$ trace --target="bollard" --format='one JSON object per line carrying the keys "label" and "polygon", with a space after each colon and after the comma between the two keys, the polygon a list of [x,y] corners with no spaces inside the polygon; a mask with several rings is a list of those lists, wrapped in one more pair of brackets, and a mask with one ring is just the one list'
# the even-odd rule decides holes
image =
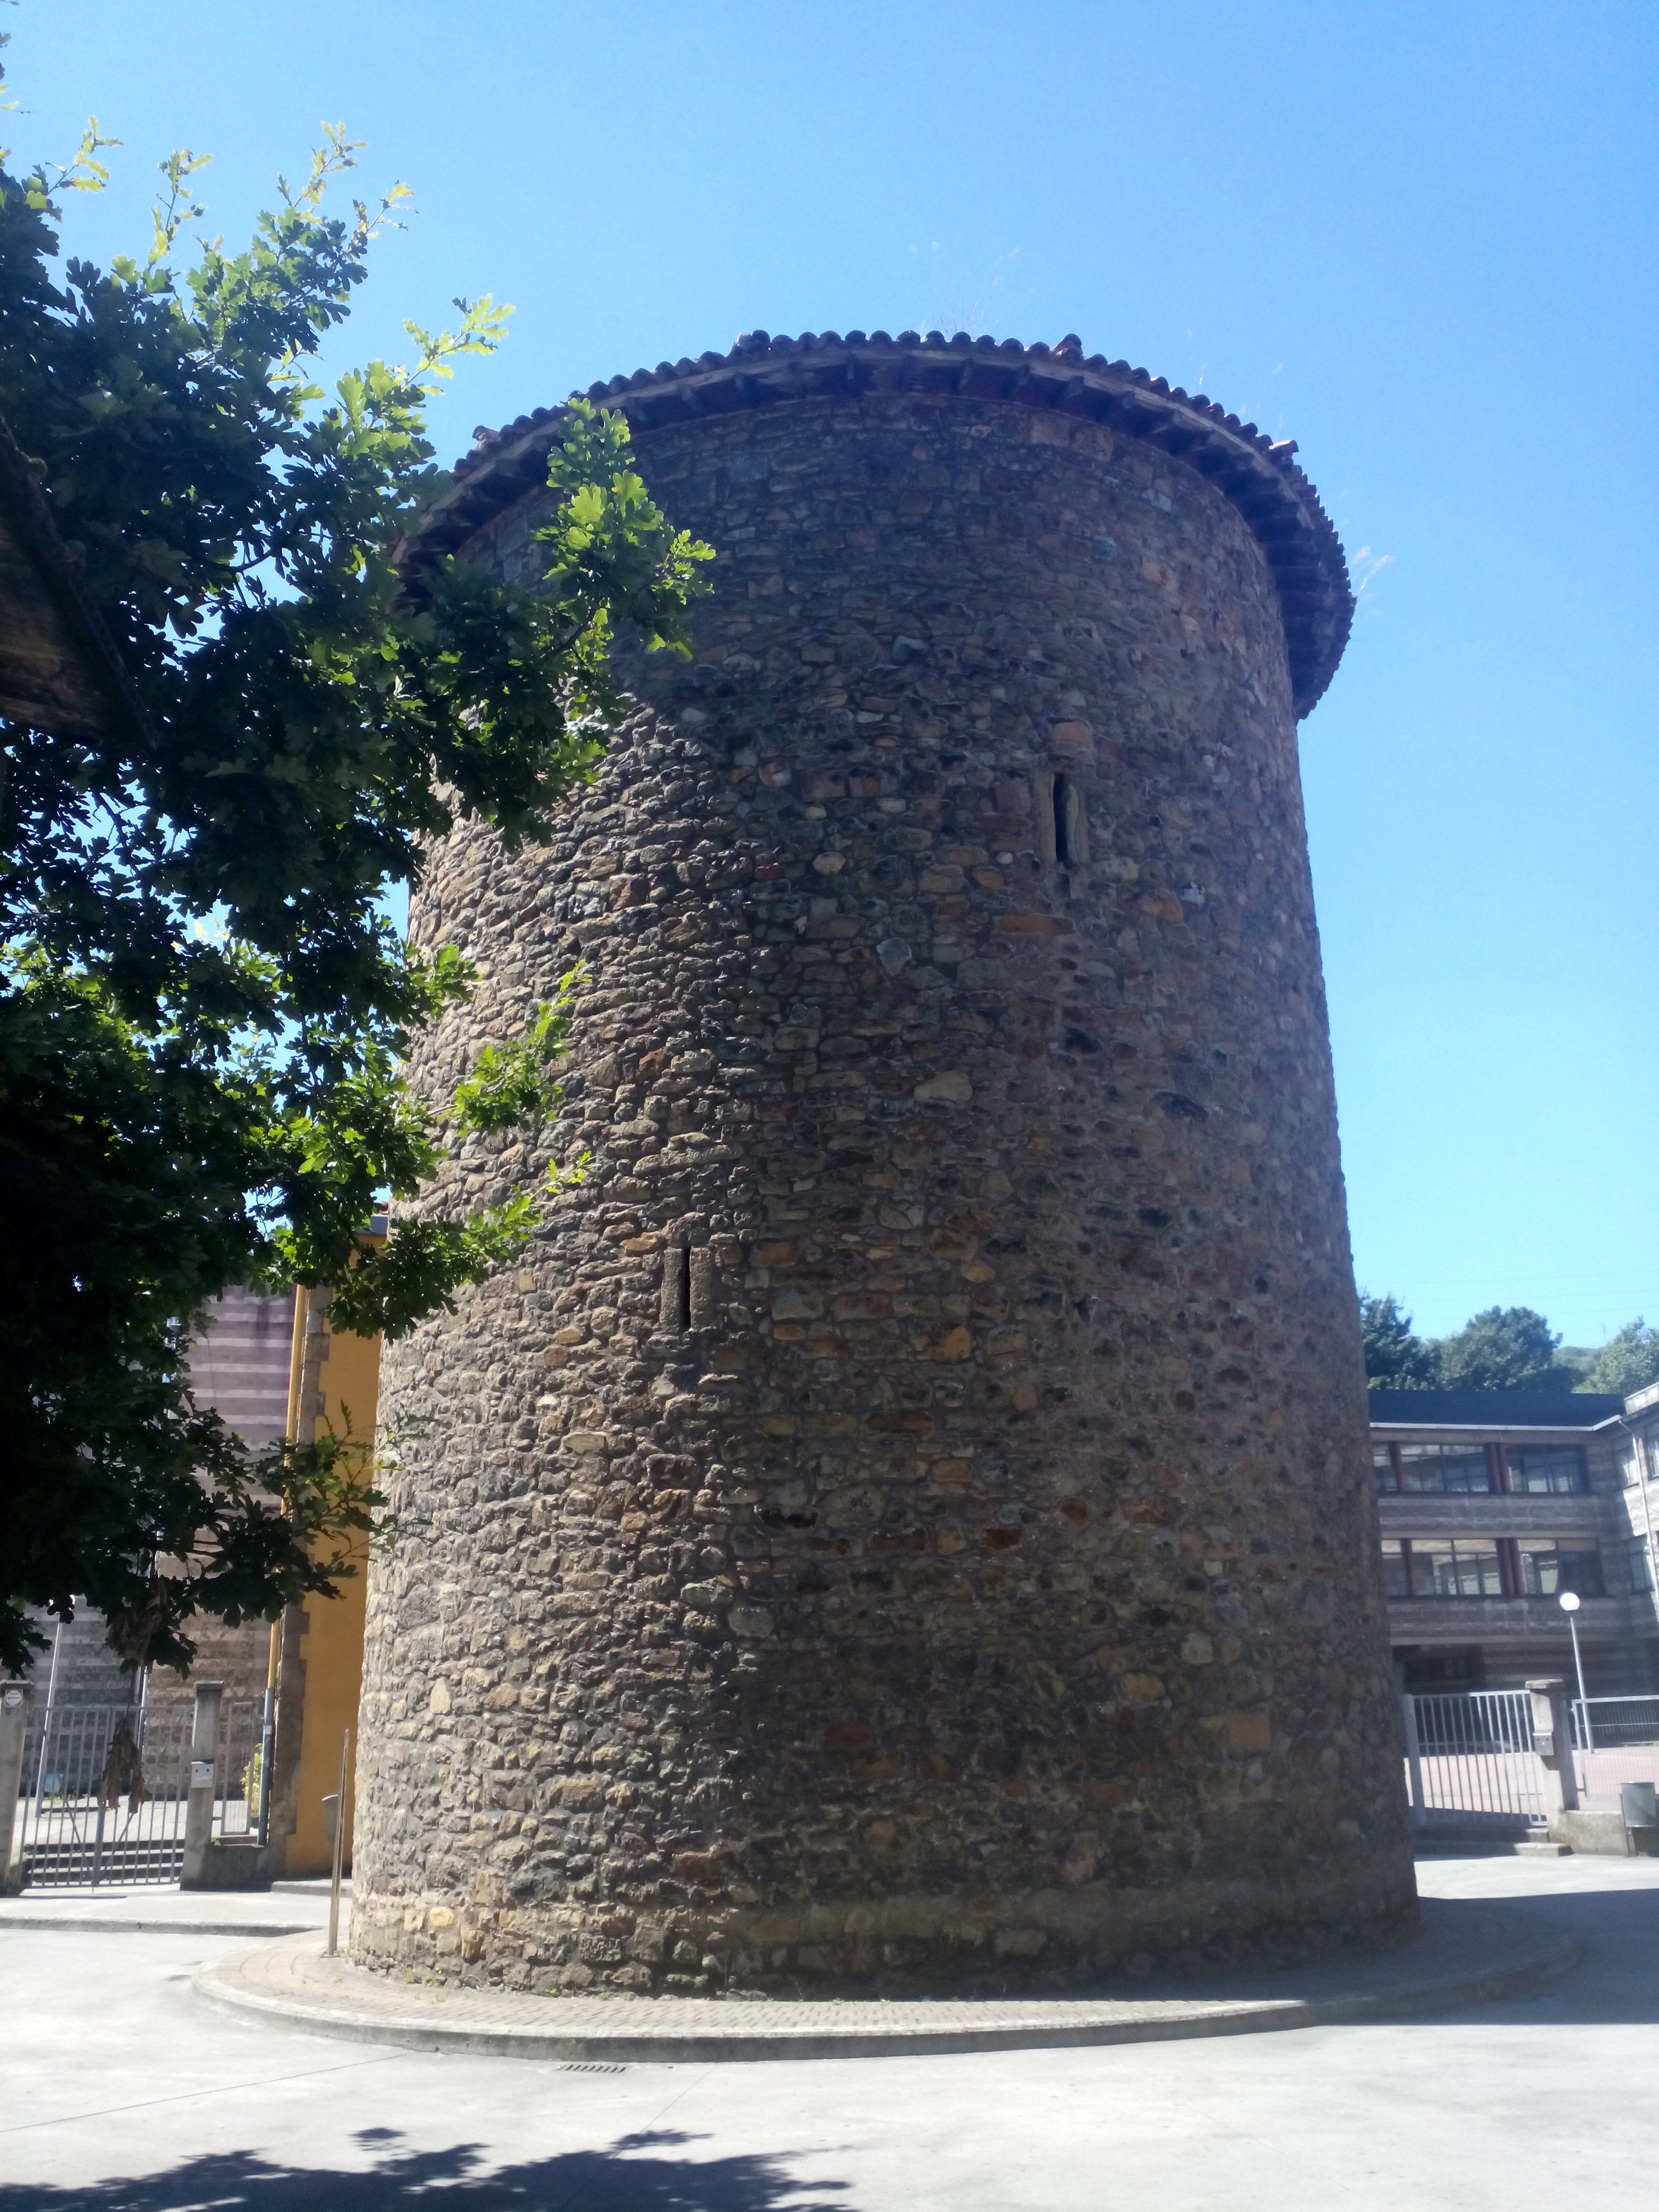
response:
{"label": "bollard", "polygon": [[180,1878],[181,1890],[204,1887],[211,1840],[220,1714],[223,1689],[222,1682],[197,1683],[186,1802],[184,1851]]}
{"label": "bollard", "polygon": [[0,1838],[0,1894],[15,1894],[22,1887],[24,1870],[20,1854],[19,1802],[33,1691],[32,1684],[11,1681],[0,1684],[0,1820],[5,1823]]}

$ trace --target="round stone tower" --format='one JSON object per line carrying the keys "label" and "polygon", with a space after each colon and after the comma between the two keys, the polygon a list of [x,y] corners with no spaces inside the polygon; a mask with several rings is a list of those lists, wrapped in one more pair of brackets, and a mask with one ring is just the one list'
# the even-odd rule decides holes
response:
{"label": "round stone tower", "polygon": [[[1326,1023],[1298,781],[1295,725],[1332,676],[1352,609],[1340,547],[1289,445],[1119,362],[980,338],[753,336],[592,391],[631,421],[640,469],[671,516],[717,548],[695,658],[627,660],[636,710],[546,848],[506,856],[490,836],[459,829],[415,902],[415,935],[471,953],[484,981],[416,1065],[438,1085],[582,963],[564,1115],[538,1150],[480,1142],[424,1201],[436,1207],[538,1186],[549,1158],[591,1159],[524,1261],[386,1352],[384,1417],[398,1437],[401,1538],[371,1579],[351,1942],[357,1958],[544,1988],[1061,1985],[1146,1960],[1268,1954],[1409,1926],[1412,1903]],[[481,438],[422,545],[530,576],[557,410]]]}

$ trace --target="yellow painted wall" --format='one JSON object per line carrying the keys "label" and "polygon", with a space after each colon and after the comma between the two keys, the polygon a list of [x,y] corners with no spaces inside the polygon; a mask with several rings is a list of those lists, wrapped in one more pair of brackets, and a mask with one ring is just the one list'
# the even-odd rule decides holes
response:
{"label": "yellow painted wall", "polygon": [[[362,1681],[367,1589],[367,1545],[359,1538],[353,1551],[356,1574],[338,1583],[337,1598],[313,1596],[306,1601],[307,1626],[298,1646],[304,1669],[303,1720],[295,1803],[296,1825],[288,1841],[284,1870],[289,1878],[327,1874],[332,1866],[320,1800],[338,1789],[343,1732],[353,1730],[353,1764]],[[318,1380],[324,1403],[315,1433],[350,1434],[372,1448],[377,1407],[380,1340],[331,1330]],[[351,1776],[348,1766],[345,1864],[351,1856]],[[296,1358],[304,1332],[303,1310],[296,1320]]]}

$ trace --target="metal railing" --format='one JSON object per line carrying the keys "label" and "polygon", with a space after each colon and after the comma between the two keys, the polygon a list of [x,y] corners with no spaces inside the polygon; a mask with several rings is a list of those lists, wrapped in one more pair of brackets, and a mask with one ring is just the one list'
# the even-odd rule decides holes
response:
{"label": "metal railing", "polygon": [[1542,1766],[1533,1748],[1529,1698],[1525,1691],[1409,1694],[1401,1700],[1406,1737],[1408,1800],[1419,1826],[1444,1825],[1449,1819],[1504,1831],[1543,1826],[1546,1817]]}
{"label": "metal railing", "polygon": [[1530,1700],[1525,1690],[1420,1694],[1413,1698],[1419,1746],[1425,1753],[1448,1756],[1532,1753]]}
{"label": "metal railing", "polygon": [[[33,1716],[26,1739],[19,1800],[14,1813],[14,1851],[25,1861],[32,1886],[96,1886],[111,1881],[156,1883],[177,1881],[183,1861],[194,1716],[191,1705],[52,1705]],[[257,1832],[261,1710],[249,1700],[224,1703],[215,1754],[213,1833],[221,1838],[246,1838]]]}
{"label": "metal railing", "polygon": [[[1533,1747],[1531,1699],[1525,1690],[1408,1694],[1401,1699],[1407,1800],[1419,1830],[1453,1826],[1501,1834],[1544,1826],[1547,1818],[1543,1765]],[[1574,1769],[1581,1805],[1587,1810],[1617,1810],[1623,1782],[1659,1780],[1659,1694],[1572,1701]]]}
{"label": "metal railing", "polygon": [[1574,1747],[1589,1750],[1613,1749],[1627,1747],[1659,1745],[1659,1695],[1650,1694],[1573,1700]]}
{"label": "metal railing", "polygon": [[1659,1781],[1659,1695],[1575,1699],[1572,1711],[1575,1758],[1582,1804],[1589,1810],[1614,1810],[1620,1805],[1620,1785],[1626,1782]]}

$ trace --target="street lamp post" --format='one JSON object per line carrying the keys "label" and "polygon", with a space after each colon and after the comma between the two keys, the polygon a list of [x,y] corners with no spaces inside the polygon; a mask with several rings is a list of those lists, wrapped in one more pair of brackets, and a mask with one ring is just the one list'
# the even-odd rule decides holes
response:
{"label": "street lamp post", "polygon": [[1565,1590],[1559,1594],[1559,1604],[1567,1616],[1572,1644],[1580,1709],[1582,1713],[1586,1751],[1594,1751],[1593,1729],[1589,1711],[1580,1647],[1577,1632],[1576,1615],[1581,1601],[1576,1591]]}

